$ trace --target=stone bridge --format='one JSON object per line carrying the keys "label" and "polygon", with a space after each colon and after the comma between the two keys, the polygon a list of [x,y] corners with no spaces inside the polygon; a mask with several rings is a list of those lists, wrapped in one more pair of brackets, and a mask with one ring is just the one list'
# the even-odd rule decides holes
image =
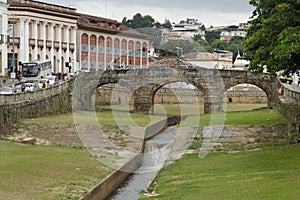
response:
{"label": "stone bridge", "polygon": [[[10,132],[12,125],[19,119],[31,117],[38,117],[70,112],[79,109],[93,109],[95,105],[93,101],[97,88],[108,83],[116,83],[115,87],[127,88],[130,92],[134,100],[134,111],[141,113],[148,113],[153,111],[153,103],[155,94],[160,88],[169,83],[176,82],[185,82],[193,85],[202,92],[204,99],[204,112],[206,113],[222,111],[223,96],[228,89],[238,84],[245,83],[256,85],[266,93],[268,100],[268,107],[277,109],[289,122],[290,130],[299,131],[300,119],[300,95],[299,91],[293,91],[281,84],[276,77],[273,77],[268,74],[259,74],[247,71],[221,70],[197,68],[193,69],[155,68],[150,69],[122,70],[107,71],[87,72],[81,74],[76,78],[58,85],[37,92],[6,95],[0,95],[0,135],[4,135]],[[128,105],[130,100],[128,98]]]}
{"label": "stone bridge", "polygon": [[134,102],[134,112],[145,113],[152,113],[155,93],[162,87],[167,84],[177,82],[185,82],[194,85],[197,89],[201,91],[204,96],[204,113],[218,112],[222,111],[223,98],[227,90],[232,87],[239,84],[246,83],[260,87],[266,94],[268,99],[268,107],[273,108],[278,97],[278,89],[280,86],[277,81],[277,78],[268,74],[260,73],[254,73],[249,71],[223,70],[200,68],[187,69],[167,68],[162,67],[160,68],[125,70],[104,71],[92,72],[86,72],[78,76],[74,84],[73,97],[73,106],[84,109],[91,109],[94,103],[93,100],[96,89],[101,86],[110,83],[115,83],[117,87],[121,87],[129,90],[133,96]]}

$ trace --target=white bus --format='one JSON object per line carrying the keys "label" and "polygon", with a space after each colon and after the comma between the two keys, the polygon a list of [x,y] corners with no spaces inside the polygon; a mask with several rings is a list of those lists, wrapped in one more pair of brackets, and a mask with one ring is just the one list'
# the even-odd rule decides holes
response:
{"label": "white bus", "polygon": [[51,61],[47,61],[33,61],[25,63],[22,63],[21,74],[22,75],[22,79],[25,80],[40,79],[48,75],[52,75],[52,66]]}

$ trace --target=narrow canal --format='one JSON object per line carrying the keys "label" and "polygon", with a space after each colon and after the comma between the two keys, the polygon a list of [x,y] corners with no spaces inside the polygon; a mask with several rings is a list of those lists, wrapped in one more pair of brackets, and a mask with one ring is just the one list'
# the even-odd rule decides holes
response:
{"label": "narrow canal", "polygon": [[156,175],[158,171],[162,168],[170,153],[172,149],[172,145],[174,140],[174,136],[175,126],[170,126],[157,135],[150,139],[146,141],[145,146],[142,165],[139,169],[137,169],[124,185],[116,191],[114,195],[109,200],[137,200],[141,191],[145,189],[150,182]]}

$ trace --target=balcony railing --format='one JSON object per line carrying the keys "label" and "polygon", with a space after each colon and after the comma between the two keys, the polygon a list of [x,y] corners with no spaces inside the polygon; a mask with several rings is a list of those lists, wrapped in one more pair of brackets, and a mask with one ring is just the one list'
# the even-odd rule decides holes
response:
{"label": "balcony railing", "polygon": [[52,46],[52,42],[49,40],[46,41],[46,46],[47,48],[51,48]]}
{"label": "balcony railing", "polygon": [[15,38],[11,37],[9,39],[9,44],[13,44],[14,42],[15,45],[19,45],[20,43],[20,37],[13,37]]}
{"label": "balcony railing", "polygon": [[74,43],[69,43],[69,50],[73,51],[75,48],[75,47]]}
{"label": "balcony railing", "polygon": [[40,47],[44,47],[44,40],[38,39],[38,46]]}
{"label": "balcony railing", "polygon": [[62,42],[62,49],[66,50],[68,46],[67,47],[67,42]]}
{"label": "balcony railing", "polygon": [[54,48],[55,48],[59,49],[60,45],[58,41],[54,41]]}
{"label": "balcony railing", "polygon": [[31,46],[35,46],[35,39],[30,38],[29,41],[29,45]]}

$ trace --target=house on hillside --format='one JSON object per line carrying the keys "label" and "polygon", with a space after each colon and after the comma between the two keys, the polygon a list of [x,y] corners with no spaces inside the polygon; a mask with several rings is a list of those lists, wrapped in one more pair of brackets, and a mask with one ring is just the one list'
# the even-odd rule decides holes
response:
{"label": "house on hillside", "polygon": [[230,41],[232,37],[245,37],[247,33],[247,29],[248,29],[250,25],[247,23],[240,23],[237,29],[235,30],[230,31],[226,30],[221,31],[220,36],[220,40]]}
{"label": "house on hillside", "polygon": [[205,52],[200,52],[190,53],[183,56],[183,59],[189,63],[190,63],[195,67],[201,67],[213,69],[231,69],[232,67],[232,61],[233,53],[228,51],[214,51],[213,53]]}

